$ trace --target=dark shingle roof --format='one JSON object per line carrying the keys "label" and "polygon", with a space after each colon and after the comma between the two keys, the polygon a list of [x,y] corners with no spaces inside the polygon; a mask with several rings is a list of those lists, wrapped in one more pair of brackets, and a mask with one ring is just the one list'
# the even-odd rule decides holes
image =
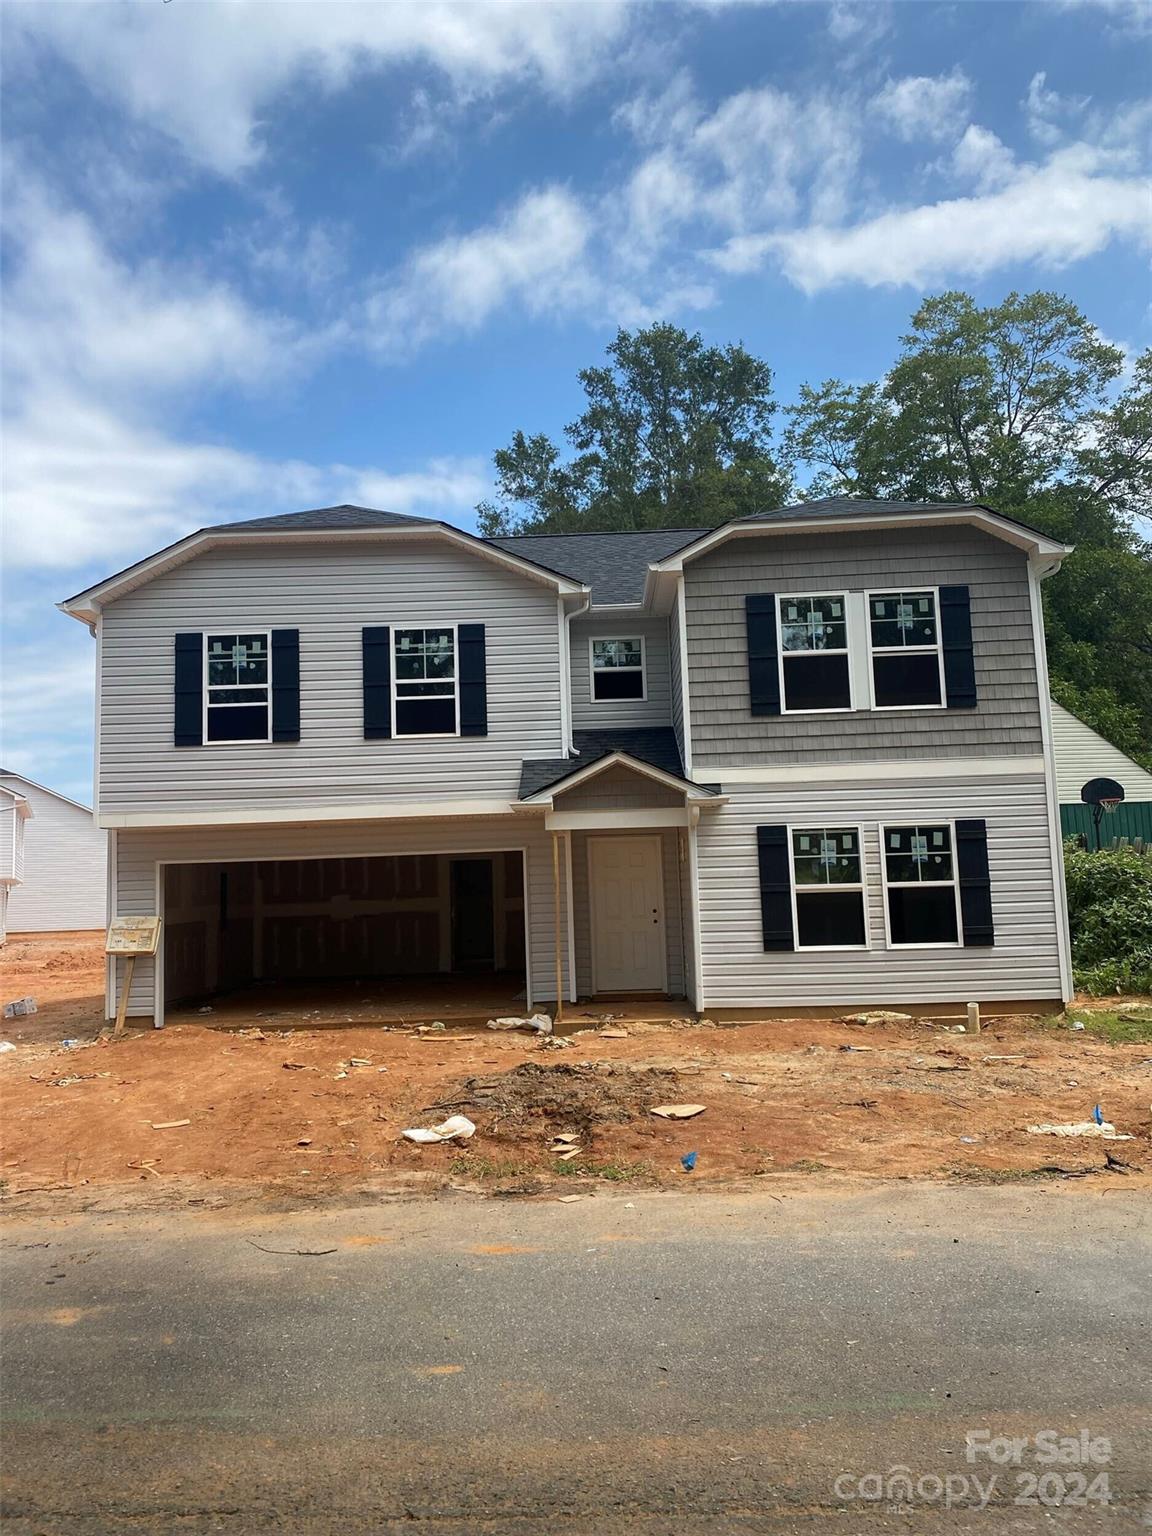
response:
{"label": "dark shingle roof", "polygon": [[[674,731],[670,728],[626,728],[614,730],[573,731],[573,739],[578,755],[566,758],[527,760],[522,764],[519,798],[523,799],[564,779],[614,752],[621,752],[679,778],[685,777]],[[708,789],[710,786],[694,785],[695,789]]]}
{"label": "dark shingle roof", "polygon": [[660,560],[702,537],[707,529],[654,529],[576,534],[544,534],[495,537],[489,541],[511,552],[592,587],[593,605],[638,603],[642,600],[648,564]]}
{"label": "dark shingle roof", "polygon": [[203,531],[239,530],[252,531],[266,530],[305,531],[355,530],[408,525],[435,525],[438,520],[417,517],[347,504],[337,506],[275,515],[240,521],[211,525]]}
{"label": "dark shingle roof", "polygon": [[802,520],[808,518],[849,518],[891,514],[923,515],[927,512],[970,508],[971,504],[860,498],[844,496],[834,496],[788,505],[738,520],[750,522]]}

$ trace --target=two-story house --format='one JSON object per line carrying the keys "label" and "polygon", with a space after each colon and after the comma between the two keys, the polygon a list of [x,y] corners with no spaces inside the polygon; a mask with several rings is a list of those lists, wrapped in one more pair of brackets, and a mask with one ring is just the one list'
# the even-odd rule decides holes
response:
{"label": "two-story house", "polygon": [[1071,989],[1040,594],[1066,547],[983,506],[832,499],[783,508],[716,528],[481,539],[441,522],[346,506],[205,528],[68,600],[62,609],[91,626],[98,648],[95,814],[111,834],[111,913],[164,919],[161,954],[137,965],[129,1012],[163,1021],[166,1003],[265,981],[482,976],[507,987],[508,1009],[629,993],[683,996],[692,1008],[718,1018],[886,1005],[1057,1004]]}

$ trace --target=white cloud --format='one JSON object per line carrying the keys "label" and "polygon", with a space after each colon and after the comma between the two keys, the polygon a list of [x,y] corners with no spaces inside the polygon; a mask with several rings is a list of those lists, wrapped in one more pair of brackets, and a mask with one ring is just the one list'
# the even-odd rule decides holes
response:
{"label": "white cloud", "polygon": [[388,354],[403,354],[445,330],[473,331],[505,304],[514,304],[534,316],[568,309],[589,294],[583,259],[591,233],[590,217],[582,203],[565,188],[551,186],[526,193],[515,205],[490,224],[464,234],[450,236],[417,250],[397,273],[383,277],[366,308],[369,339]]}
{"label": "white cloud", "polygon": [[975,124],[969,124],[963,136],[955,146],[952,156],[952,170],[957,177],[973,182],[981,192],[1001,185],[1011,179],[1015,169],[1015,160],[1011,152],[993,132]]}
{"label": "white cloud", "polygon": [[294,3],[290,0],[179,0],[174,4],[10,4],[6,9],[13,44],[25,49],[49,45],[83,75],[92,89],[178,141],[192,158],[228,175],[242,170],[260,158],[260,118],[286,91],[333,92],[369,71],[404,64],[423,64],[439,70],[455,92],[487,91],[502,84],[534,84],[561,98],[579,89],[613,60],[629,21],[624,0],[542,4],[527,0],[403,3]]}
{"label": "white cloud", "polygon": [[1007,185],[981,196],[947,200],[930,205],[891,211],[843,228],[816,226],[734,242],[717,256],[718,265],[729,271],[750,271],[774,255],[793,284],[809,294],[842,283],[926,286],[960,277],[978,276],[1010,264],[1029,262],[1052,269],[1097,253],[1116,238],[1147,242],[1152,234],[1145,183],[1141,179],[1110,173],[1098,152],[1084,145],[1055,153],[1044,166],[1021,168]]}
{"label": "white cloud", "polygon": [[908,77],[888,81],[871,102],[871,110],[881,123],[906,142],[941,141],[958,135],[968,118],[973,94],[972,83],[962,71],[954,68],[948,75]]}
{"label": "white cloud", "polygon": [[1047,72],[1039,71],[1031,78],[1026,98],[1022,104],[1029,133],[1039,143],[1048,147],[1055,146],[1066,137],[1068,120],[1080,117],[1088,106],[1090,98],[1063,95],[1047,86]]}
{"label": "white cloud", "polygon": [[849,46],[855,56],[876,44],[892,27],[892,7],[883,0],[833,0],[828,12],[827,29],[830,37],[836,43]]}

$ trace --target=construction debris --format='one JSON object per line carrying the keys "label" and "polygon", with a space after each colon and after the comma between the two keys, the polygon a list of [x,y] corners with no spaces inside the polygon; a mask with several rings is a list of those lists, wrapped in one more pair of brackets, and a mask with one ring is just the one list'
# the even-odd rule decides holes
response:
{"label": "construction debris", "polygon": [[650,1113],[659,1117],[669,1119],[690,1119],[704,1112],[707,1106],[696,1104],[671,1104],[651,1107]]}
{"label": "construction debris", "polygon": [[181,1119],[168,1122],[151,1122],[151,1128],[155,1130],[160,1130],[185,1127],[191,1124],[190,1119]]}
{"label": "construction debris", "polygon": [[545,1014],[537,1013],[530,1016],[506,1016],[488,1020],[487,1027],[492,1030],[503,1031],[525,1029],[549,1036],[553,1033],[553,1019]]}
{"label": "construction debris", "polygon": [[882,1010],[872,1010],[846,1016],[843,1022],[855,1025],[886,1025],[910,1023],[914,1022],[912,1016],[901,1012]]}
{"label": "construction debris", "polygon": [[410,1128],[403,1131],[403,1137],[418,1144],[428,1144],[472,1137],[476,1129],[475,1124],[465,1116],[457,1114],[450,1117],[441,1124],[432,1128]]}
{"label": "construction debris", "polygon": [[38,1009],[36,999],[32,997],[26,997],[4,1004],[3,1015],[5,1019],[37,1014]]}
{"label": "construction debris", "polygon": [[1108,1140],[1121,1141],[1134,1140],[1133,1136],[1117,1132],[1115,1127],[1111,1122],[1090,1120],[1082,1122],[1057,1124],[1045,1123],[1027,1126],[1029,1134],[1043,1134],[1067,1137],[1097,1137]]}

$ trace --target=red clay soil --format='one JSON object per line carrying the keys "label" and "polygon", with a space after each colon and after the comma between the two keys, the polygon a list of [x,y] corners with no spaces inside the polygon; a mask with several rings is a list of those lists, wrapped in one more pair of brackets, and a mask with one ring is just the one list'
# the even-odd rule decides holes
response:
{"label": "red clay soil", "polygon": [[[486,1030],[418,1033],[378,1028],[259,1030],[233,1034],[190,1023],[65,1050],[56,1041],[73,1032],[92,1042],[100,1025],[101,944],[69,938],[10,944],[3,953],[6,997],[37,994],[42,1010],[32,1019],[8,1021],[17,1050],[0,1055],[3,1185],[10,1205],[211,1202],[307,1196],[338,1199],[369,1193],[465,1186],[503,1193],[588,1191],[598,1179],[645,1185],[806,1175],[991,1180],[1080,1174],[1152,1183],[1150,1046],[1118,1045],[1025,1018],[994,1021],[978,1036],[950,1033],[928,1024],[859,1028],[837,1022],[775,1021],[726,1028],[627,1022],[625,1039],[591,1028],[563,1046]],[[1030,1123],[1086,1120],[1096,1103],[1133,1141],[1074,1140],[1028,1134]],[[404,1127],[433,1125],[456,1111],[470,1116],[478,1130],[470,1141],[418,1147],[401,1138]],[[660,1102],[704,1103],[706,1112],[683,1123],[660,1120],[648,1111]],[[553,1135],[579,1134],[581,1155],[564,1164],[548,1148]],[[694,1150],[696,1172],[685,1175],[679,1159]]]}

